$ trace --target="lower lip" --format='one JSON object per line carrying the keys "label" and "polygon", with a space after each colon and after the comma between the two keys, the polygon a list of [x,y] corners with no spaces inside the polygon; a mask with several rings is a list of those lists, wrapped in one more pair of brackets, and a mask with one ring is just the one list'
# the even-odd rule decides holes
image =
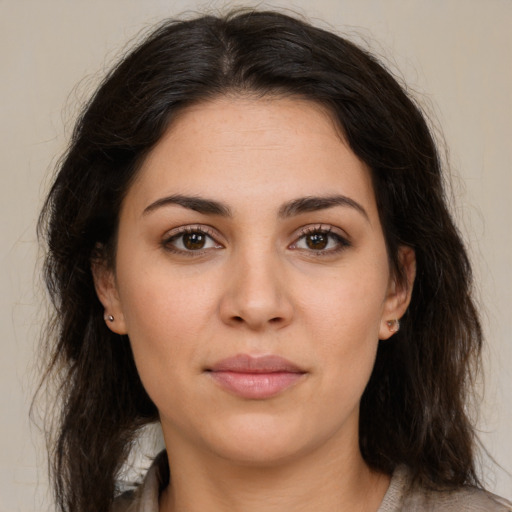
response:
{"label": "lower lip", "polygon": [[304,373],[286,372],[258,373],[245,373],[226,371],[215,371],[210,373],[211,377],[226,390],[238,396],[248,399],[264,399],[273,397],[284,391],[296,383],[303,377]]}

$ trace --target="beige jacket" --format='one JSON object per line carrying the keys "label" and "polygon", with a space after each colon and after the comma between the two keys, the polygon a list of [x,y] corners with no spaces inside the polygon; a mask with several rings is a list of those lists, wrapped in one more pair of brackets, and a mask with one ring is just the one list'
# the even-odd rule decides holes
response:
{"label": "beige jacket", "polygon": [[[503,499],[481,490],[467,487],[456,491],[444,492],[436,492],[410,487],[407,469],[401,466],[393,474],[390,485],[377,512],[512,512],[512,504]],[[166,463],[164,454],[159,455],[149,470],[144,481],[135,492],[126,493],[116,499],[112,512],[158,512],[158,504],[160,481],[160,468]]]}

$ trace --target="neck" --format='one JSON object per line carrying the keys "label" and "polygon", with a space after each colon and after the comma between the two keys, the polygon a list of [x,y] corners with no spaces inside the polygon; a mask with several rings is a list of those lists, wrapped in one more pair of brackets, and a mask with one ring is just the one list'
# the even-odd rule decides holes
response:
{"label": "neck", "polygon": [[306,511],[325,512],[329,511],[376,512],[389,485],[389,476],[370,470],[358,451],[348,454],[334,452],[328,447],[323,447],[323,453],[312,453],[302,458],[261,466],[233,462],[213,456],[209,458],[182,457],[174,452],[170,458],[171,483],[163,492],[160,501],[160,512],[259,512]]}

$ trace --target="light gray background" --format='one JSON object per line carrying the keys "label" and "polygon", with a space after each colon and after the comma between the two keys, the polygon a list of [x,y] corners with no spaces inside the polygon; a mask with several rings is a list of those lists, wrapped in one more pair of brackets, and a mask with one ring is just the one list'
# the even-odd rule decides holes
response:
{"label": "light gray background", "polygon": [[[43,295],[35,270],[38,254],[34,226],[52,167],[63,150],[79,105],[129,40],[153,22],[186,10],[202,10],[242,4],[235,2],[209,2],[150,0],[0,0],[0,79],[1,217],[0,329],[2,344],[0,367],[0,512],[49,510],[45,457],[40,432],[28,422],[28,411],[37,378],[37,358],[35,350],[44,315]],[[315,0],[294,0],[273,2],[272,6],[284,6],[325,22],[359,41],[364,41],[402,75],[443,128],[454,172],[455,209],[461,230],[471,247],[488,343],[485,353],[485,397],[480,421],[482,442],[503,468],[493,467],[484,456],[483,471],[490,488],[511,499],[512,495],[512,379],[511,375],[512,347],[509,333],[512,316],[512,33],[512,0]]]}

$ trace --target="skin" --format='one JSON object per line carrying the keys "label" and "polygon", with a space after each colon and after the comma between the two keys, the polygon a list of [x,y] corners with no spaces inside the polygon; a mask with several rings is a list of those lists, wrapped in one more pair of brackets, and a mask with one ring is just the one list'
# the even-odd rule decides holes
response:
{"label": "skin", "polygon": [[[294,98],[220,98],[188,108],[178,118],[147,157],[121,208],[115,269],[97,263],[93,269],[98,295],[114,322],[106,322],[115,333],[128,334],[142,382],[159,410],[173,481],[160,498],[160,511],[289,511],[378,510],[390,478],[369,470],[358,449],[359,402],[372,370],[379,341],[393,335],[387,321],[400,318],[408,306],[414,273],[414,253],[402,247],[399,254],[410,284],[398,287],[391,271],[369,171],[346,145],[328,114],[314,103]],[[213,380],[207,369],[221,359],[238,354],[283,356],[305,372],[296,383],[268,399],[247,399],[226,391]],[[163,199],[177,195],[217,201],[228,212],[203,212]],[[347,201],[313,207],[310,212],[289,206],[300,198],[343,196]],[[198,249],[190,243],[197,234],[204,237],[204,246]]]}

